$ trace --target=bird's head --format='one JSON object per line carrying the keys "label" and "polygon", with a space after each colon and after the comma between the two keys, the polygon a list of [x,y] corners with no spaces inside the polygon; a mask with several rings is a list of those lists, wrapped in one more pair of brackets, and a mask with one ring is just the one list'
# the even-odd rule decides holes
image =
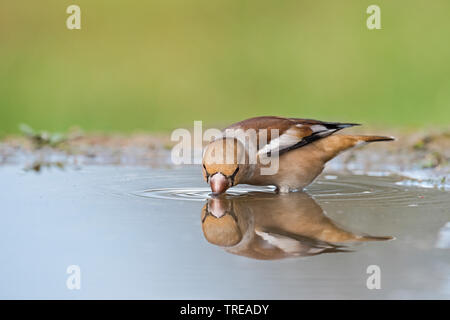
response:
{"label": "bird's head", "polygon": [[203,157],[202,166],[203,176],[206,182],[210,184],[211,189],[214,195],[218,195],[224,193],[229,188],[240,183],[246,169],[245,162],[246,155],[244,146],[236,138],[221,138],[210,143],[205,149]]}
{"label": "bird's head", "polygon": [[235,214],[233,208],[232,201],[222,198],[217,198],[213,199],[209,199],[207,204],[202,209],[202,230],[207,241],[215,245],[226,247],[230,247],[236,245],[241,241],[243,236],[240,224],[241,223]]}

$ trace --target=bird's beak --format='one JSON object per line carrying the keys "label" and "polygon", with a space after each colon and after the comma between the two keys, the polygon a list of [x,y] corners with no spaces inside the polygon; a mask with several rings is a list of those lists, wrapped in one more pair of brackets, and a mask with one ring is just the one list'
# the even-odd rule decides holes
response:
{"label": "bird's beak", "polygon": [[227,208],[227,207],[223,201],[220,200],[222,199],[217,198],[215,199],[210,199],[208,202],[208,209],[211,214],[217,218],[220,218],[226,214]]}
{"label": "bird's beak", "polygon": [[221,173],[220,172],[215,174],[210,178],[210,186],[213,193],[213,194],[217,195],[225,192],[230,186],[229,180]]}

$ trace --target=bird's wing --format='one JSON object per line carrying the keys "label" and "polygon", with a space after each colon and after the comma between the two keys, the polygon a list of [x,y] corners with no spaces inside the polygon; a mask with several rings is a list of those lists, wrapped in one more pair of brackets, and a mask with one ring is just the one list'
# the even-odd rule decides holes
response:
{"label": "bird's wing", "polygon": [[[274,152],[278,151],[280,155],[284,153],[301,147],[320,139],[328,136],[342,129],[356,125],[358,124],[350,123],[327,122],[309,119],[274,117],[258,117],[245,120],[232,125],[226,129],[241,129],[245,131],[251,129],[255,130],[259,137],[259,131],[263,129],[267,132],[267,144],[261,145],[258,139],[258,154],[270,156]],[[273,128],[278,131],[278,135],[272,132]]]}
{"label": "bird's wing", "polygon": [[287,236],[271,232],[269,232],[258,230],[254,232],[269,244],[280,249],[286,253],[290,255],[299,255],[301,256],[314,255],[334,249],[338,250],[338,246],[337,246],[305,237],[304,238],[300,236],[301,240]]}

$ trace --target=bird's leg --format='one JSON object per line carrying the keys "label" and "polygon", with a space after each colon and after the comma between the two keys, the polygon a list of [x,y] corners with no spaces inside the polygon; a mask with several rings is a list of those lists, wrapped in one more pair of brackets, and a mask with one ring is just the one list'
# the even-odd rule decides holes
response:
{"label": "bird's leg", "polygon": [[279,193],[289,193],[290,191],[290,190],[289,186],[282,186],[277,188],[279,188]]}

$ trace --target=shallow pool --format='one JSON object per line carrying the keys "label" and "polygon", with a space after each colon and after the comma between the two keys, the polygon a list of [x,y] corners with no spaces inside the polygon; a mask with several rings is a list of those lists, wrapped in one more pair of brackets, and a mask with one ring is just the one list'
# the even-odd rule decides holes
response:
{"label": "shallow pool", "polygon": [[[400,185],[401,178],[393,176],[337,175],[322,175],[305,193],[275,194],[271,188],[244,187],[230,190],[228,196],[212,200],[198,168],[156,169],[139,167],[87,166],[79,170],[52,168],[37,173],[24,171],[18,166],[1,166],[0,171],[1,217],[0,228],[0,298],[39,298],[80,299],[84,298],[191,299],[253,299],[370,298],[450,298],[450,224],[450,199],[448,191]],[[66,269],[72,265],[79,266],[81,289],[69,290],[66,283],[69,276]],[[367,268],[373,265],[379,267],[381,289],[367,289]]]}

